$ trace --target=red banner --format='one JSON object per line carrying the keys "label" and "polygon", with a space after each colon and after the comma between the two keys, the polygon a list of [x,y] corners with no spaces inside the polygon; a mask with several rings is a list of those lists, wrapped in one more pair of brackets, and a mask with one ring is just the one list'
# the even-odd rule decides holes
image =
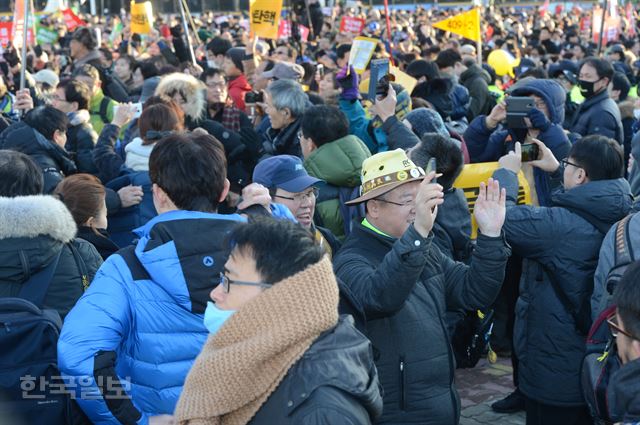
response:
{"label": "red banner", "polygon": [[[291,30],[290,21],[281,18],[278,29],[278,38],[291,38]],[[299,30],[300,32],[301,40],[305,42],[307,41],[310,32],[309,28],[302,25],[298,25]]]}
{"label": "red banner", "polygon": [[[21,48],[24,37],[25,20],[24,17],[24,0],[16,0],[14,6],[14,17],[13,22],[16,24],[11,27],[11,40],[15,48]],[[32,24],[33,24],[33,15],[30,14],[31,18],[28,23],[27,38],[27,45],[34,45],[35,43],[34,32]]]}
{"label": "red banner", "polygon": [[361,18],[351,17],[347,16],[343,16],[341,20],[340,27],[340,32],[346,32],[355,34],[359,35],[363,31],[365,24],[365,20]]}
{"label": "red banner", "polygon": [[76,27],[81,26],[86,26],[86,22],[79,18],[71,9],[67,8],[62,11],[65,23],[69,31],[73,31]]}
{"label": "red banner", "polygon": [[628,34],[631,35],[635,35],[636,33],[636,22],[633,15],[633,7],[631,3],[632,2],[627,2],[625,9],[627,21],[628,23]]}
{"label": "red banner", "polygon": [[4,48],[8,46],[11,42],[11,40],[13,24],[12,22],[0,22],[0,45]]}

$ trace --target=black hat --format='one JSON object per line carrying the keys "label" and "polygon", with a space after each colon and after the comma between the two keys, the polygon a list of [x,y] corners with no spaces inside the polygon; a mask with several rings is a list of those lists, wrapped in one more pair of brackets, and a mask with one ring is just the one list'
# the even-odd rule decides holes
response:
{"label": "black hat", "polygon": [[244,72],[244,70],[242,62],[245,56],[245,49],[240,47],[235,47],[228,50],[225,55],[227,57],[232,61],[237,68]]}

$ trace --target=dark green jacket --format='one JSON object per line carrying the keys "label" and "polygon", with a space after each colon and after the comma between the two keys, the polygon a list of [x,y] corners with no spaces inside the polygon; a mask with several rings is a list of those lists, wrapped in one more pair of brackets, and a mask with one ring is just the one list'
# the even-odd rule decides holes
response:
{"label": "dark green jacket", "polygon": [[345,235],[343,218],[340,213],[340,202],[337,196],[339,187],[357,188],[361,183],[360,178],[362,162],[372,155],[362,140],[352,134],[345,137],[323,145],[311,153],[304,163],[305,168],[310,175],[325,181],[326,185],[320,185],[320,194],[316,205],[316,209],[323,223],[317,223],[329,229],[338,239],[342,240]]}

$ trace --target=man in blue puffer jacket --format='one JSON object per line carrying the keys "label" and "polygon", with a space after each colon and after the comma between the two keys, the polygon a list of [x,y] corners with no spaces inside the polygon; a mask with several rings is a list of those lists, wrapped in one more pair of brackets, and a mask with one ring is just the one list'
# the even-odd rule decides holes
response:
{"label": "man in blue puffer jacket", "polygon": [[111,256],[98,271],[90,287],[67,316],[58,344],[59,367],[69,389],[75,393],[79,405],[92,422],[99,424],[152,424],[173,412],[187,374],[209,334],[202,321],[210,291],[217,285],[227,253],[223,246],[225,235],[236,223],[244,220],[240,215],[217,215],[216,210],[228,193],[230,183],[226,178],[225,156],[222,144],[209,135],[191,134],[175,134],[158,142],[150,156],[149,167],[154,203],[159,215],[136,231],[140,238],[135,247],[126,248]]}
{"label": "man in blue puffer jacket", "polygon": [[[567,157],[571,146],[568,138],[562,127],[565,112],[564,107],[566,96],[561,86],[555,80],[526,78],[517,83],[510,91],[510,96],[530,96],[534,98],[537,106],[529,111],[528,118],[531,123],[531,127],[527,129],[510,129],[498,124],[506,118],[506,111],[504,103],[497,104],[489,116],[481,115],[473,120],[464,134],[464,138],[472,162],[485,162],[496,161],[503,155],[513,149],[514,142],[530,143],[533,138],[540,140],[550,149],[558,161]],[[547,174],[534,167],[533,173],[536,189],[536,195],[541,206],[551,206],[551,182]]]}

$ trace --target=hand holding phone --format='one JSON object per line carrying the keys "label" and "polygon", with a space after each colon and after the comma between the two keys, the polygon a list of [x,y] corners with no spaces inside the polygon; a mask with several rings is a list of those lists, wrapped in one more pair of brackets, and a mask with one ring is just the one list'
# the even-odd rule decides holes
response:
{"label": "hand holding phone", "polygon": [[522,145],[521,150],[521,162],[527,162],[538,160],[540,155],[540,151],[538,145],[534,143],[529,143],[531,144],[526,144]]}

